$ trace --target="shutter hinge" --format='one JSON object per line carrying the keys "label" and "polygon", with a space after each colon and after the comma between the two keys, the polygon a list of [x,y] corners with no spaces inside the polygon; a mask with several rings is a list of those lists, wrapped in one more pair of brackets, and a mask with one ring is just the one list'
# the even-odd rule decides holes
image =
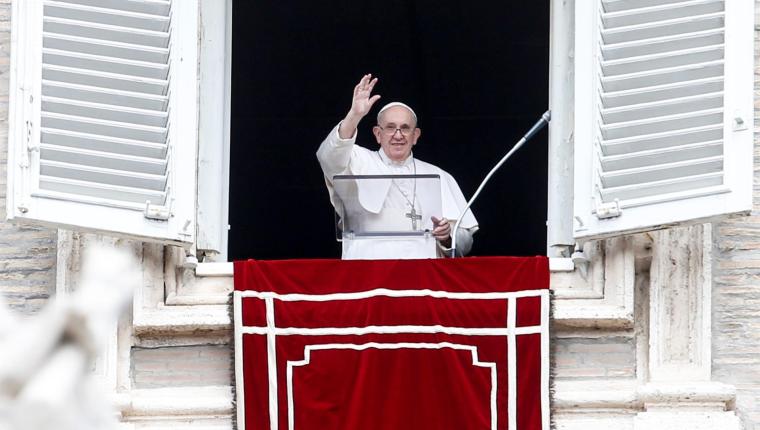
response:
{"label": "shutter hinge", "polygon": [[170,208],[166,206],[152,205],[150,201],[146,201],[146,204],[144,212],[144,217],[149,219],[165,221],[171,217],[171,212]]}
{"label": "shutter hinge", "polygon": [[188,237],[192,236],[192,233],[188,231],[189,227],[191,226],[192,222],[191,220],[187,219],[183,225],[182,229],[178,234],[182,236]]}
{"label": "shutter hinge", "polygon": [[622,210],[619,203],[619,199],[616,199],[612,202],[606,203],[602,203],[597,205],[595,213],[598,219],[605,219],[617,217],[622,215]]}
{"label": "shutter hinge", "polygon": [[748,127],[744,119],[743,115],[738,111],[736,111],[734,117],[732,124],[732,130],[735,131],[739,131],[746,130]]}
{"label": "shutter hinge", "polygon": [[26,140],[25,138],[26,147],[26,151],[23,153],[21,162],[19,163],[21,168],[26,168],[30,167],[31,163],[31,152],[39,152],[40,148],[38,144],[32,141],[33,127],[34,127],[32,122],[27,120],[25,124]]}

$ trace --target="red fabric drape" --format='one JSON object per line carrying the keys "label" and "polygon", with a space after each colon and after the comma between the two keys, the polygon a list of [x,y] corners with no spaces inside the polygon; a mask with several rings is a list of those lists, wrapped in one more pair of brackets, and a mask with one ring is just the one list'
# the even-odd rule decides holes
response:
{"label": "red fabric drape", "polygon": [[[548,372],[547,330],[549,271],[546,257],[523,258],[489,257],[441,260],[342,261],[338,260],[235,261],[235,287],[242,318],[236,322],[236,335],[241,343],[243,383],[236,388],[243,396],[245,429],[271,430],[274,420],[280,429],[340,429],[395,430],[428,429],[508,429],[511,394],[517,430],[544,429],[542,408],[548,408]],[[509,375],[511,354],[514,358],[515,375]]]}

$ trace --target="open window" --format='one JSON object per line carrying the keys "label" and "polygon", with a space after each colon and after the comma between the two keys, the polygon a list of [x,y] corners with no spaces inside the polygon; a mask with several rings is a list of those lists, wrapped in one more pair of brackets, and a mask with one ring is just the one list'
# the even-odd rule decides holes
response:
{"label": "open window", "polygon": [[[11,219],[108,232],[142,239],[214,250],[224,257],[226,249],[229,122],[231,0],[62,0],[53,2],[13,1],[7,215]],[[753,105],[752,3],[721,0],[594,0],[576,1],[574,7],[552,12],[571,17],[575,24],[562,34],[554,27],[553,40],[570,39],[573,61],[570,77],[552,77],[575,96],[565,115],[554,105],[553,129],[563,125],[571,137],[574,185],[560,192],[574,209],[558,221],[550,217],[549,228],[565,223],[572,232],[562,243],[605,237],[749,210],[751,205]],[[440,113],[436,128],[452,133],[451,117]],[[320,118],[317,137],[306,139],[315,146],[331,124]],[[502,198],[499,210],[512,212],[508,198]]]}
{"label": "open window", "polygon": [[[384,103],[401,100],[415,108],[423,134],[414,149],[414,157],[445,169],[456,179],[465,196],[471,196],[490,169],[547,109],[549,10],[548,2],[516,1],[480,2],[477,8],[462,2],[432,2],[428,0],[392,0],[388,2],[343,1],[328,7],[312,0],[296,0],[285,3],[239,1],[234,2],[233,78],[231,168],[230,255],[234,258],[340,258],[341,246],[335,240],[334,214],[315,153],[320,143],[350,108],[351,89],[363,74],[370,72],[380,79],[375,92],[383,97],[360,123],[356,143],[373,151],[379,148],[372,134],[377,112]],[[492,179],[472,208],[482,228],[476,235],[472,255],[534,255],[544,253],[546,232],[546,134],[542,132],[515,154]]]}

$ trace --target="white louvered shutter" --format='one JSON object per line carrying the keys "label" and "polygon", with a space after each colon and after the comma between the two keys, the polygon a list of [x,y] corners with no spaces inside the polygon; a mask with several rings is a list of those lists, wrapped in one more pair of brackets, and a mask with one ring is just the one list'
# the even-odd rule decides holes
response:
{"label": "white louvered shutter", "polygon": [[575,210],[574,230],[576,238],[590,238],[643,230],[750,210],[752,205],[753,89],[753,0],[583,0],[576,2],[575,85]]}
{"label": "white louvered shutter", "polygon": [[17,42],[13,45],[9,145],[9,190],[7,212],[9,219],[25,220],[113,233],[170,243],[192,243],[195,231],[195,179],[197,144],[197,0],[25,0],[14,2],[13,32]]}

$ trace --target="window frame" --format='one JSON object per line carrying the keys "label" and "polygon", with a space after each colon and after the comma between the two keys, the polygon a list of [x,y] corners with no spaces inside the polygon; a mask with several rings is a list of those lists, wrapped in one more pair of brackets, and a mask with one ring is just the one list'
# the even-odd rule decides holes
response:
{"label": "window frame", "polygon": [[[587,245],[587,262],[570,258],[575,242],[572,231],[573,191],[573,122],[561,118],[573,118],[573,86],[568,84],[573,79],[573,38],[574,20],[575,0],[551,0],[550,106],[560,106],[552,111],[555,121],[549,124],[549,156],[560,169],[553,169],[550,163],[548,196],[549,204],[547,251],[549,257],[552,287],[557,297],[555,318],[561,326],[583,328],[587,327],[630,328],[633,324],[633,300],[635,261],[635,240],[623,237]],[[222,313],[218,307],[227,301],[228,294],[233,288],[233,263],[226,261],[226,253],[198,263],[191,272],[193,276],[174,276],[174,281],[166,283],[162,305],[158,310],[135,311],[135,322],[147,332],[180,314],[189,314],[196,323],[222,330],[228,325],[228,315]],[[188,269],[187,259],[174,251],[174,257],[167,260],[165,271],[183,272]],[[228,7],[226,30],[231,35],[232,0],[226,0]],[[225,122],[225,152],[227,158],[229,153],[229,123]],[[226,104],[225,120],[229,119],[230,105]],[[215,140],[201,140],[200,144],[213,144]],[[231,50],[227,50],[226,63],[230,62]],[[178,328],[185,327],[185,322],[177,322]],[[228,69],[224,78],[231,78]],[[229,189],[225,187],[224,191],[228,198]],[[204,29],[208,32],[208,24],[204,22]]]}
{"label": "window frame", "polygon": [[195,247],[206,255],[204,261],[226,261],[229,225],[229,185],[231,102],[232,36],[232,12],[233,0],[200,0],[200,23],[202,30],[199,46],[199,95],[200,99],[199,114],[198,182],[197,237]]}
{"label": "window frame", "polygon": [[[174,4],[175,12],[186,15],[189,20],[202,20],[195,25],[201,30],[199,44],[191,44],[187,37],[174,38],[184,41],[175,48],[181,50],[182,61],[193,61],[200,66],[200,75],[185,75],[173,80],[174,93],[190,93],[185,89],[194,88],[201,93],[194,103],[179,103],[175,106],[189,117],[195,118],[194,126],[173,127],[176,141],[196,140],[199,146],[197,160],[190,155],[177,153],[173,163],[177,175],[196,178],[194,193],[197,207],[183,209],[193,217],[174,217],[173,222],[198,226],[183,239],[163,241],[168,244],[192,245],[200,250],[211,250],[216,254],[209,261],[226,261],[226,251],[228,224],[229,182],[230,91],[232,0],[224,0],[222,13],[218,7],[218,1],[198,0],[198,3],[179,1]],[[567,159],[573,157],[574,131],[572,103],[574,98],[574,87],[566,84],[574,81],[573,64],[576,10],[580,2],[552,0],[551,8],[550,85],[550,104],[554,109],[555,122],[550,123],[547,256],[566,259],[572,251],[576,241],[572,233],[573,174],[573,166]],[[27,98],[29,75],[27,40],[14,38],[12,53],[11,95],[9,139],[12,143],[23,137],[24,121],[29,115],[30,104],[17,102]],[[41,24],[28,18],[43,4],[38,0],[25,2],[13,1],[12,29],[17,35],[21,25],[41,30]],[[8,219],[17,219],[21,199],[11,191],[15,181],[28,182],[22,186],[29,186],[29,179],[18,175],[8,180]],[[20,145],[9,145],[8,168],[17,170],[24,151],[19,151]],[[158,236],[124,234],[146,240],[156,240]],[[220,46],[224,46],[224,58],[213,57]],[[187,180],[174,183],[177,188],[188,187]],[[196,115],[187,114],[193,105],[199,107]],[[100,231],[110,231],[104,227],[95,227]],[[97,217],[106,218],[105,211]],[[568,266],[558,262],[555,267]],[[193,14],[193,4],[199,5]],[[30,154],[39,157],[32,148]],[[218,39],[224,33],[224,42]],[[64,225],[77,225],[73,222]]]}

